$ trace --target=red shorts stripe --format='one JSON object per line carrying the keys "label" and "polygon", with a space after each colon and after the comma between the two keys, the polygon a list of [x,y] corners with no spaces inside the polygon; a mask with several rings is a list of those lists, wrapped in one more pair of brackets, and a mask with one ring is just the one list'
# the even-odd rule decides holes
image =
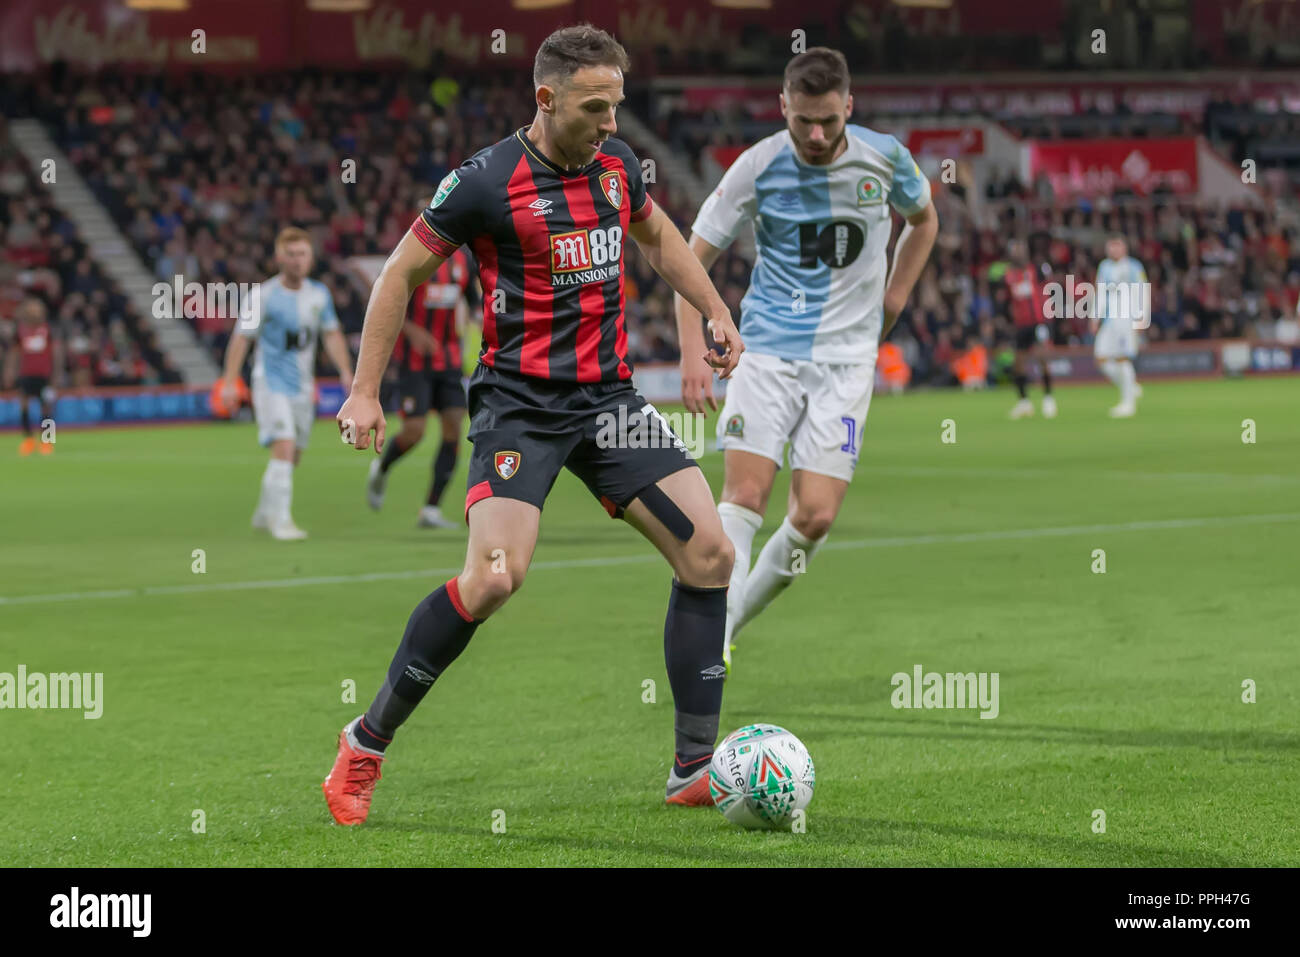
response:
{"label": "red shorts stripe", "polygon": [[465,513],[466,520],[468,523],[468,512],[473,505],[484,498],[492,497],[493,494],[488,480],[484,480],[468,490],[466,498]]}

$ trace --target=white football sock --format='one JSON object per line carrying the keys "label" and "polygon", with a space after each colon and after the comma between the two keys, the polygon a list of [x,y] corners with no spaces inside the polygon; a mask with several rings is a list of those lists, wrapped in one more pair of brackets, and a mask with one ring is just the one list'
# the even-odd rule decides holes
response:
{"label": "white football sock", "polygon": [[1128,405],[1133,404],[1136,400],[1136,387],[1137,383],[1135,367],[1131,361],[1120,361],[1118,365],[1119,369],[1119,385],[1121,393],[1121,403]]}
{"label": "white football sock", "polygon": [[724,531],[734,547],[735,559],[727,596],[727,616],[724,637],[724,648],[729,647],[740,611],[751,561],[753,540],[762,523],[762,515],[736,504],[724,502],[718,505],[718,510]]}
{"label": "white football sock", "polygon": [[1123,390],[1122,375],[1118,362],[1110,359],[1106,359],[1099,362],[1100,371],[1116,386],[1120,389],[1121,401],[1123,401]]}
{"label": "white football sock", "polygon": [[795,529],[787,516],[781,525],[764,546],[746,583],[741,611],[735,627],[736,632],[760,612],[782,591],[792,583],[796,575],[802,572],[825,540],[826,536],[813,542]]}
{"label": "white football sock", "polygon": [[290,522],[292,494],[293,464],[285,460],[270,459],[262,480],[262,500],[267,518],[272,526]]}

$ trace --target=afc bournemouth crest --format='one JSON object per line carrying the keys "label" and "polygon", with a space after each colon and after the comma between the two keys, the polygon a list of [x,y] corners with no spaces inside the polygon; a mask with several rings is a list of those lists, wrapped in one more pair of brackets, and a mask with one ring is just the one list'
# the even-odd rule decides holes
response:
{"label": "afc bournemouth crest", "polygon": [[494,462],[496,472],[504,479],[509,479],[517,472],[520,464],[521,454],[517,451],[497,451]]}
{"label": "afc bournemouth crest", "polygon": [[744,420],[742,415],[734,415],[728,419],[726,426],[726,435],[730,436],[743,437],[744,433]]}
{"label": "afc bournemouth crest", "polygon": [[610,171],[601,175],[600,180],[603,194],[615,209],[621,209],[623,201],[623,194],[622,183],[618,172]]}

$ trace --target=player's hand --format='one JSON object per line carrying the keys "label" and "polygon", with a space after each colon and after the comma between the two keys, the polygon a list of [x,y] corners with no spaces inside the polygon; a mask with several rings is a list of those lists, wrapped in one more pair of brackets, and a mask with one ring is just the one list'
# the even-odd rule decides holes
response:
{"label": "player's hand", "polygon": [[423,328],[413,324],[404,329],[405,334],[415,349],[419,352],[426,355],[437,355],[440,346],[430,332]]}
{"label": "player's hand", "polygon": [[715,344],[724,346],[724,351],[720,354],[711,349],[703,356],[704,360],[715,372],[719,372],[718,379],[728,379],[734,370],[745,348],[738,331],[729,313],[725,312],[708,320],[707,327]]}
{"label": "player's hand", "polygon": [[238,409],[239,402],[238,395],[238,391],[236,383],[228,379],[223,381],[220,395],[222,403],[225,408],[233,411]]}
{"label": "player's hand", "polygon": [[385,439],[386,421],[380,404],[377,397],[361,395],[354,392],[349,396],[336,416],[343,441],[359,450],[369,449],[371,431],[375,431],[375,441],[374,445],[376,454],[382,453]]}
{"label": "player's hand", "polygon": [[705,403],[715,412],[719,408],[713,393],[712,380],[712,371],[708,363],[696,357],[683,355],[681,362],[682,398],[687,411],[693,414],[706,412]]}

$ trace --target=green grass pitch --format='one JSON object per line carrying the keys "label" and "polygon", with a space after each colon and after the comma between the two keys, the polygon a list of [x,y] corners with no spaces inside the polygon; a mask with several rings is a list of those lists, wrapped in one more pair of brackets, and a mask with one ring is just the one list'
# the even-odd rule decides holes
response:
{"label": "green grass pitch", "polygon": [[[724,701],[722,733],[757,720],[788,726],[810,747],[818,775],[805,833],[742,832],[710,809],[665,808],[662,791],[671,756],[672,703],[661,654],[669,569],[628,526],[611,521],[575,478],[563,474],[545,510],[535,563],[523,588],[478,634],[396,739],[366,827],[334,827],[319,790],[341,726],[369,703],[415,602],[461,567],[465,534],[414,528],[434,444],[430,440],[394,470],[385,511],[374,515],[363,504],[366,455],[340,446],[333,423],[321,421],[296,480],[294,510],[310,541],[279,544],[248,528],[265,458],[249,425],[59,432],[55,455],[21,460],[5,449],[0,596],[0,672],[103,672],[104,714],[96,721],[72,711],[0,710],[5,745],[0,763],[0,860],[9,865],[650,865],[1025,865],[1244,866],[1300,864],[1300,654],[1300,382],[1294,379],[1148,383],[1138,419],[1108,420],[1113,388],[1063,388],[1057,420],[1008,421],[1011,394],[922,393],[874,399],[857,477],[829,542],[800,580],[741,635]],[[932,672],[998,672],[1000,715],[987,721],[974,710],[895,710],[890,677],[918,665]],[[784,472],[754,553],[782,517]],[[722,457],[711,451],[701,460],[716,491],[721,485]],[[463,462],[447,511],[464,496]],[[945,418],[955,422],[956,443],[940,441]],[[1256,681],[1256,703],[1242,702],[1245,679]],[[1255,421],[1256,442],[1243,443],[1243,419]],[[1094,573],[1094,549],[1105,550],[1106,573]],[[643,702],[645,680],[656,682],[656,702]],[[194,549],[203,549],[206,572],[194,573]]]}

